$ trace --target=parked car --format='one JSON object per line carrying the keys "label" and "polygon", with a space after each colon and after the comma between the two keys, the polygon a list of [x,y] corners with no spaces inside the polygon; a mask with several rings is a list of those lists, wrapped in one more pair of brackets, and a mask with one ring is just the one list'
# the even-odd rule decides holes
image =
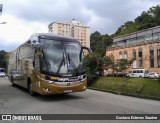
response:
{"label": "parked car", "polygon": [[126,73],[120,72],[115,74],[117,78],[118,77],[126,77],[128,75]]}
{"label": "parked car", "polygon": [[127,75],[128,74],[121,72],[117,72],[119,73],[110,73],[104,76],[113,77],[126,77]]}
{"label": "parked car", "polygon": [[146,69],[133,69],[127,73],[127,77],[137,77],[142,78],[143,77],[147,77],[147,74],[150,72]]}
{"label": "parked car", "polygon": [[0,77],[5,77],[7,75],[3,72],[0,72]]}
{"label": "parked car", "polygon": [[158,78],[159,76],[160,75],[156,72],[152,72],[147,74],[147,78]]}
{"label": "parked car", "polygon": [[5,77],[6,76],[5,69],[4,68],[0,68],[0,77]]}

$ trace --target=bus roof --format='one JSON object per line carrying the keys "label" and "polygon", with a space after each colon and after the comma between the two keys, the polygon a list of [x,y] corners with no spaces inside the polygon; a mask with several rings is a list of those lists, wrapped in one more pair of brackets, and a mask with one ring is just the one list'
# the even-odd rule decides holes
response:
{"label": "bus roof", "polygon": [[32,35],[32,36],[45,37],[58,39],[63,40],[73,40],[78,41],[74,38],[69,36],[59,35],[54,34],[50,33],[35,33],[33,34]]}
{"label": "bus roof", "polygon": [[42,37],[52,39],[56,39],[54,40],[58,39],[56,40],[70,41],[78,42],[79,44],[79,41],[74,38],[69,36],[59,35],[54,34],[50,33],[36,33],[32,34],[30,38],[25,42],[19,46],[19,47],[12,51],[13,53],[15,51],[20,47],[24,45],[30,40],[32,36]]}

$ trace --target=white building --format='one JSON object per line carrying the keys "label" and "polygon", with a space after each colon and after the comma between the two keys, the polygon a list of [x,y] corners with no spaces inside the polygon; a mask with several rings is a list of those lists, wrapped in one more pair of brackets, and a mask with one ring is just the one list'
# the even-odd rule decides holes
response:
{"label": "white building", "polygon": [[76,39],[80,42],[82,46],[90,47],[90,31],[89,33],[90,28],[86,26],[78,21],[77,22],[74,18],[71,22],[53,22],[48,25],[49,32],[55,34],[68,36],[72,37]]}

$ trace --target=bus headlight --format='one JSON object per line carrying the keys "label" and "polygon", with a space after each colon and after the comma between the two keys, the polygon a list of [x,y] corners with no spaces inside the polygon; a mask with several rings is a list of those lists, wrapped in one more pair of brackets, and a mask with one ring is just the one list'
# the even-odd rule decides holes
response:
{"label": "bus headlight", "polygon": [[54,81],[43,79],[41,80],[44,82],[50,84],[54,83]]}
{"label": "bus headlight", "polygon": [[48,80],[41,78],[37,75],[38,78],[42,81],[46,83],[50,84],[54,83],[54,81]]}

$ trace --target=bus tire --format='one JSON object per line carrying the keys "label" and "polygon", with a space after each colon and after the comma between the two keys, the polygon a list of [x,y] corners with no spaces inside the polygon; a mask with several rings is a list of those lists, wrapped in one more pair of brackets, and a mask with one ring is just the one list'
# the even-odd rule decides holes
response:
{"label": "bus tire", "polygon": [[31,96],[36,96],[36,94],[32,89],[32,83],[30,77],[28,80],[28,89]]}
{"label": "bus tire", "polygon": [[139,76],[139,78],[142,78],[142,76]]}

